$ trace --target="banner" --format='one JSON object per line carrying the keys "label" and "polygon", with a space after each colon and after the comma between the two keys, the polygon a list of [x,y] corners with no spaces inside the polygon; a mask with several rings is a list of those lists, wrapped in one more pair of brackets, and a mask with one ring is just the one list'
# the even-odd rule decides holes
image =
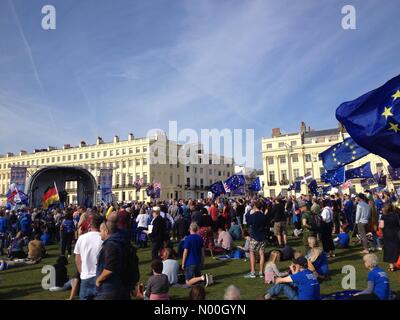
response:
{"label": "banner", "polygon": [[101,200],[105,202],[106,203],[110,203],[112,200],[112,196],[111,198],[112,192],[112,181],[113,169],[107,168],[101,168],[100,171],[99,179],[100,193]]}
{"label": "banner", "polygon": [[25,191],[25,185],[27,174],[27,168],[25,167],[11,167],[10,184],[11,185],[13,185],[14,184],[16,188],[20,191]]}

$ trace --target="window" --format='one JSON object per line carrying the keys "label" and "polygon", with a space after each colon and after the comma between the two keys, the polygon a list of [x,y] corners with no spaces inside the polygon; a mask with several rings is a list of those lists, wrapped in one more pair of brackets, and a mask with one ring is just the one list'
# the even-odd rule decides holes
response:
{"label": "window", "polygon": [[197,172],[197,168],[195,166],[194,171],[195,175]]}
{"label": "window", "polygon": [[173,177],[174,176],[170,175],[170,184],[173,184]]}
{"label": "window", "polygon": [[144,146],[143,148],[143,152],[147,152],[147,146]]}
{"label": "window", "polygon": [[203,172],[203,168],[199,168],[200,172],[201,175]]}
{"label": "window", "polygon": [[266,144],[266,149],[272,149],[272,144],[270,143],[268,144]]}
{"label": "window", "polygon": [[286,162],[286,157],[284,156],[279,156],[280,164],[285,164]]}
{"label": "window", "polygon": [[75,153],[73,156],[73,160],[77,160],[77,155]]}
{"label": "window", "polygon": [[140,165],[140,159],[136,159],[135,161],[135,165],[138,166]]}
{"label": "window", "polygon": [[190,178],[187,178],[186,184],[189,186],[190,186]]}
{"label": "window", "polygon": [[186,172],[190,172],[190,166],[186,166]]}
{"label": "window", "polygon": [[213,164],[212,163],[212,159],[209,159],[209,165]]}
{"label": "window", "polygon": [[116,150],[116,156],[120,155],[119,154],[119,150],[117,148]]}
{"label": "window", "polygon": [[133,148],[129,148],[129,154],[132,154],[133,152]]}
{"label": "window", "polygon": [[325,137],[317,137],[316,139],[316,143],[324,143],[325,141]]}
{"label": "window", "polygon": [[274,158],[272,157],[267,157],[267,164],[269,165],[273,165],[274,163]]}
{"label": "window", "polygon": [[204,185],[204,180],[202,179],[200,179],[200,186],[203,187]]}
{"label": "window", "polygon": [[221,171],[218,171],[218,176],[221,176]]}
{"label": "window", "polygon": [[124,149],[120,150],[122,151],[122,155],[125,155],[126,154],[126,150]]}
{"label": "window", "polygon": [[209,175],[212,175],[212,169],[209,169]]}
{"label": "window", "polygon": [[64,155],[62,158],[63,163],[66,159],[66,157]]}
{"label": "window", "polygon": [[292,147],[297,146],[297,141],[291,141],[290,144]]}
{"label": "window", "polygon": [[270,197],[275,197],[276,196],[275,189],[270,189]]}
{"label": "window", "polygon": [[279,146],[278,144],[279,148],[284,148],[285,147],[285,143],[283,142],[279,142]]}
{"label": "window", "polygon": [[138,147],[136,147],[136,151],[135,149],[136,153],[140,153],[140,148]]}
{"label": "window", "polygon": [[147,174],[145,171],[143,174],[143,179],[145,185],[147,182]]}
{"label": "window", "polygon": [[269,174],[269,180],[270,182],[274,182],[275,180],[275,172],[274,171],[270,171]]}
{"label": "window", "polygon": [[287,171],[285,170],[281,170],[281,179],[282,181],[286,181],[287,179]]}
{"label": "window", "polygon": [[107,155],[107,151],[103,151],[103,157],[106,157]]}
{"label": "window", "polygon": [[122,168],[126,168],[126,161],[122,161]]}
{"label": "window", "polygon": [[97,158],[100,158],[101,156],[101,152],[97,152]]}
{"label": "window", "polygon": [[147,158],[144,158],[143,161],[143,165],[147,165]]}
{"label": "window", "polygon": [[88,159],[89,157],[89,153],[85,153],[85,159]]}
{"label": "window", "polygon": [[305,157],[305,161],[307,162],[311,162],[312,161],[311,154],[306,154]]}
{"label": "window", "polygon": [[109,153],[110,156],[113,156],[113,150],[110,150]]}
{"label": "window", "polygon": [[91,158],[94,159],[95,157],[95,153],[93,151],[91,154]]}
{"label": "window", "polygon": [[299,169],[294,169],[293,172],[294,179],[297,179],[299,176]]}
{"label": "window", "polygon": [[136,180],[139,180],[140,178],[140,174],[138,172],[136,175]]}
{"label": "window", "polygon": [[297,163],[299,161],[298,154],[293,154],[292,157],[292,161],[293,163]]}

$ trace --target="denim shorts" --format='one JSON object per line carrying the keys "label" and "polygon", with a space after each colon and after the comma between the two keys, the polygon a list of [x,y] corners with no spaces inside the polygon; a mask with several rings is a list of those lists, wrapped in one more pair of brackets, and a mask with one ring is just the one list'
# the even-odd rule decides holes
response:
{"label": "denim shorts", "polygon": [[189,280],[195,277],[199,277],[201,276],[201,272],[200,265],[190,265],[185,268],[185,279],[188,280]]}

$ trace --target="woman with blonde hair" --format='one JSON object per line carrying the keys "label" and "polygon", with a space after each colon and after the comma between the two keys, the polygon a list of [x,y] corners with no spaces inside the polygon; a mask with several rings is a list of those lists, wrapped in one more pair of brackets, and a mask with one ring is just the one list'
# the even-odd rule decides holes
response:
{"label": "woman with blonde hair", "polygon": [[321,279],[325,279],[329,278],[329,269],[328,258],[326,254],[321,247],[319,247],[317,239],[314,237],[308,237],[308,244],[310,249],[306,257],[308,261],[309,269],[314,272],[317,277]]}
{"label": "woman with blonde hair", "polygon": [[275,278],[287,276],[289,274],[286,272],[280,272],[276,264],[280,262],[281,256],[281,252],[277,250],[273,250],[270,254],[269,260],[266,265],[265,267],[264,274],[265,282],[266,284],[270,284],[275,282]]}

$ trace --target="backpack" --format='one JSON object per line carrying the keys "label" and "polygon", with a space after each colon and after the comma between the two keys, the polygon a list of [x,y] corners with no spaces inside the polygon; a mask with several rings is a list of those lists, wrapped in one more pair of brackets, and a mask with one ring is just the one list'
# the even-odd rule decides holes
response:
{"label": "backpack", "polygon": [[137,255],[137,249],[129,243],[125,247],[125,257],[123,265],[123,270],[121,276],[123,283],[127,285],[132,291],[138,282],[140,277],[139,264],[139,259]]}
{"label": "backpack", "polygon": [[322,221],[322,217],[318,214],[312,214],[310,219],[310,223],[312,230],[312,231],[316,232],[320,232],[321,231]]}

